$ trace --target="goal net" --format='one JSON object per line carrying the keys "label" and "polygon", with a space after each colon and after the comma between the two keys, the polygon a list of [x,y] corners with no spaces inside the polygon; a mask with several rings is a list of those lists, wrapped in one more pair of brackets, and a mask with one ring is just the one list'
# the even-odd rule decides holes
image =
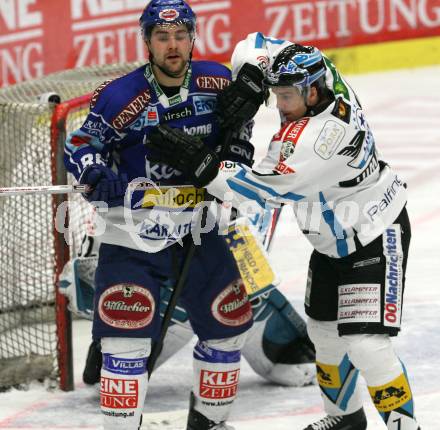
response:
{"label": "goal net", "polygon": [[[65,297],[57,293],[56,284],[60,273],[69,256],[76,254],[86,227],[85,219],[91,210],[79,195],[60,196],[28,195],[24,196],[0,196],[0,391],[10,387],[48,378],[59,383],[60,388],[64,390],[73,389],[73,379],[71,341],[71,321]],[[80,126],[86,116],[92,92],[103,82],[133,70],[138,64],[114,65],[90,67],[60,72],[0,90],[0,187],[10,187],[66,184],[67,178],[63,163],[63,146],[66,134]],[[68,246],[61,229],[55,230],[55,218],[58,208],[68,199],[69,215]],[[42,101],[41,94],[57,93],[61,99],[61,104]]]}

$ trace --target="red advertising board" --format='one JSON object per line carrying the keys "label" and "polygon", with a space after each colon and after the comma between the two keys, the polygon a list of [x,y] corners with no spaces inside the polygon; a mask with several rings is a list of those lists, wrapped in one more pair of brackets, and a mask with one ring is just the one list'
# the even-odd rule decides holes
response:
{"label": "red advertising board", "polygon": [[[236,42],[251,32],[260,31],[273,37],[284,38],[307,44],[314,44],[322,48],[331,48],[396,40],[440,35],[440,0],[223,0],[189,0],[198,16],[198,37],[194,56],[221,61],[228,61]],[[59,70],[76,67],[141,60],[146,58],[145,48],[139,34],[138,19],[147,0],[0,0],[0,87],[44,75]]]}

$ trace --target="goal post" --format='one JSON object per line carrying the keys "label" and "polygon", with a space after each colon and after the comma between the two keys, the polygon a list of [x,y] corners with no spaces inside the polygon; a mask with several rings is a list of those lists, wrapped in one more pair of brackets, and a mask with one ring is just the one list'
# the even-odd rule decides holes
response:
{"label": "goal post", "polygon": [[[63,163],[64,145],[67,136],[68,126],[68,119],[71,113],[87,109],[93,94],[90,93],[56,105],[53,111],[50,128],[50,138],[52,159],[51,163],[52,185],[63,185],[68,183],[67,173]],[[65,391],[70,391],[74,389],[72,330],[72,318],[67,306],[68,299],[55,288],[56,321],[57,353],[59,381],[59,388]],[[63,203],[68,201],[69,197],[67,194],[52,195],[52,211],[55,260],[55,271],[54,276],[56,287],[64,266],[70,258],[70,250],[63,233],[57,229],[55,223],[57,210]],[[65,219],[65,227],[68,227],[69,220]]]}
{"label": "goal post", "polygon": [[[36,380],[54,381],[63,390],[72,390],[74,386],[72,356],[72,323],[66,297],[58,293],[56,286],[60,274],[69,257],[77,254],[83,236],[86,230],[86,219],[90,214],[90,205],[78,194],[56,194],[50,195],[0,196],[0,391]],[[63,161],[65,139],[67,134],[80,126],[86,117],[91,96],[94,90],[106,80],[113,79],[132,70],[141,64],[127,64],[87,67],[55,73],[42,78],[0,89],[0,187],[24,187],[44,185],[60,185],[69,183]],[[68,210],[64,226],[55,226],[57,210],[67,202]],[[55,93],[61,97],[61,103],[57,104],[38,101],[41,94],[50,92]],[[67,226],[69,241],[65,240]]]}

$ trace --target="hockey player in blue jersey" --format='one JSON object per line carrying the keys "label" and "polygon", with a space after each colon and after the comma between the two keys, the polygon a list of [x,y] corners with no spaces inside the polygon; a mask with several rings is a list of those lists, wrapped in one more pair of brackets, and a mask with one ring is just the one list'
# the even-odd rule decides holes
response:
{"label": "hockey player in blue jersey", "polygon": [[250,198],[264,206],[265,202],[291,204],[299,225],[314,249],[311,255],[305,297],[305,309],[308,316],[308,332],[316,348],[317,377],[327,415],[304,430],[366,430],[367,422],[357,381],[359,374],[365,379],[373,403],[389,430],[420,430],[414,411],[414,401],[405,367],[394,350],[391,339],[400,332],[406,269],[411,232],[406,206],[407,198],[406,185],[377,152],[375,140],[357,96],[330,60],[315,47],[270,38],[255,32],[238,44],[232,57],[232,67],[235,80],[220,96],[217,104],[222,123],[229,126],[251,118],[260,105],[260,91],[269,91],[274,95],[281,119],[281,126],[270,142],[267,153],[258,166],[250,168],[244,165],[227,175],[220,171],[207,188],[214,194],[232,189],[237,199],[246,201]]}
{"label": "hockey player in blue jersey", "polygon": [[[205,198],[203,186],[210,181],[211,166],[220,162],[216,149],[225,143],[214,112],[216,96],[230,81],[230,70],[217,63],[191,61],[195,32],[195,14],[183,0],[153,0],[147,5],[140,19],[142,34],[151,56],[147,64],[124,76],[101,86],[92,99],[90,111],[83,125],[66,139],[65,162],[68,170],[82,183],[90,186],[85,198],[100,208],[106,227],[102,236],[97,269],[93,337],[101,340],[103,359],[100,397],[105,429],[138,429],[148,385],[147,365],[152,343],[158,338],[160,329],[159,306],[160,287],[165,280],[175,283],[179,276],[190,242],[196,204]],[[223,236],[218,235],[216,226],[203,235],[192,259],[180,300],[199,339],[194,349],[194,380],[187,428],[191,430],[230,429],[225,423],[237,392],[240,368],[240,351],[252,322],[252,310],[235,262]],[[176,142],[191,141],[196,149],[174,161],[172,168],[164,161],[156,162],[158,155],[146,148],[145,141],[161,142],[166,140]],[[240,161],[251,162],[252,148],[248,141],[237,136],[230,143],[243,149]],[[138,178],[154,187],[153,193],[141,190],[127,191],[127,183]],[[234,159],[234,153],[228,153],[229,146],[220,153],[226,159]],[[178,188],[179,194],[167,194],[170,186]],[[103,204],[109,210],[102,213]]]}

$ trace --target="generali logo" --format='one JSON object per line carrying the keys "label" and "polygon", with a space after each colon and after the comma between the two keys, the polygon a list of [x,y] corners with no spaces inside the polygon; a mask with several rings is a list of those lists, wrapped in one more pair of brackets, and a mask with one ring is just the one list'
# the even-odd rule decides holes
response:
{"label": "generali logo", "polygon": [[112,124],[115,129],[120,130],[132,122],[145,107],[150,103],[151,97],[149,90],[145,90],[145,91],[138,95],[113,119]]}
{"label": "generali logo", "polygon": [[197,85],[200,89],[220,91],[230,85],[230,80],[224,77],[216,76],[199,76],[196,80]]}

